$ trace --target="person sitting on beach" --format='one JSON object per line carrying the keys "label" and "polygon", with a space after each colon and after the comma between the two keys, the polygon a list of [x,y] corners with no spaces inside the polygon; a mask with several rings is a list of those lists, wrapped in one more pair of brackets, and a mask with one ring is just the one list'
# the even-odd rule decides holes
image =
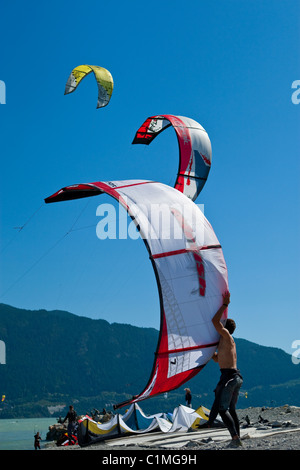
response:
{"label": "person sitting on beach", "polygon": [[213,318],[212,322],[215,328],[220,335],[220,340],[218,346],[218,352],[215,352],[212,359],[220,365],[221,376],[215,390],[215,399],[212,406],[208,422],[203,425],[199,425],[199,427],[211,427],[218,414],[219,413],[232,438],[232,445],[237,447],[241,445],[240,436],[240,430],[238,417],[236,413],[236,404],[238,399],[239,391],[243,383],[243,379],[237,367],[237,355],[235,342],[232,336],[236,326],[235,322],[231,319],[227,319],[224,327],[221,319],[230,302],[230,294],[227,290],[223,295],[223,303]]}

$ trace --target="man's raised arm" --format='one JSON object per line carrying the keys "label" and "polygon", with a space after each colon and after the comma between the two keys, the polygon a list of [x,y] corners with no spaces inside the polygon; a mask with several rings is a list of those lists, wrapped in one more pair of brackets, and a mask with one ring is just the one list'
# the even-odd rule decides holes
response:
{"label": "man's raised arm", "polygon": [[223,298],[223,303],[221,307],[218,310],[212,319],[212,322],[215,328],[220,335],[224,336],[228,336],[228,331],[226,330],[221,322],[221,319],[224,312],[228,306],[230,302],[230,293],[231,292],[227,291],[226,292],[222,294]]}

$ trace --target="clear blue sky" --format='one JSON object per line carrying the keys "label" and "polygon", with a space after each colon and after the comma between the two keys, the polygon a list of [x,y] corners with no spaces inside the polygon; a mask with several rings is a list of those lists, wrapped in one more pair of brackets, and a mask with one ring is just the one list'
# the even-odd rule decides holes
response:
{"label": "clear blue sky", "polygon": [[[173,114],[192,117],[207,130],[212,143],[213,155],[212,168],[207,182],[196,202],[201,204],[222,245],[228,268],[231,297],[230,315],[238,321],[236,336],[265,345],[279,347],[291,353],[291,342],[300,339],[299,298],[299,195],[300,106],[292,103],[292,81],[300,79],[299,41],[300,37],[300,3],[296,0],[232,0],[209,2],[200,0],[149,2],[56,1],[48,2],[16,0],[1,6],[0,57],[0,79],[6,83],[6,104],[0,105],[1,191],[0,221],[1,255],[0,302],[27,309],[62,309],[81,315],[141,326],[159,327],[159,302],[154,274],[142,240],[99,240],[96,236],[96,210],[99,204],[114,201],[106,196],[49,205],[43,203],[43,199],[65,185],[73,183],[137,178],[154,179],[173,185],[178,165],[178,148],[174,130],[168,129],[148,147],[130,145],[136,131],[146,117],[156,114]],[[115,86],[110,104],[105,108],[96,110],[97,88],[92,76],[86,78],[75,93],[64,97],[65,83],[71,70],[79,64],[101,65],[113,74]]]}

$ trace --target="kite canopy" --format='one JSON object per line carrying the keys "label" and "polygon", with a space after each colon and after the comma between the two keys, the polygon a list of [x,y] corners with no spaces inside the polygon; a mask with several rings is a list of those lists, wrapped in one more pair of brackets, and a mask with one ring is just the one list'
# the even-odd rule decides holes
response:
{"label": "kite canopy", "polygon": [[159,115],[148,117],[136,133],[135,137],[132,144],[142,144],[149,145],[157,135],[167,128],[173,126],[177,135],[179,146],[179,166],[178,173],[175,184],[175,188],[194,201],[198,196],[202,189],[207,179],[211,165],[212,155],[211,142],[204,128],[198,123],[192,119],[186,117],[170,115]]}
{"label": "kite canopy", "polygon": [[152,371],[148,383],[142,392],[126,402],[114,406],[118,408],[177,388],[197,374],[211,358],[219,341],[219,336],[213,325],[211,320],[222,303],[222,292],[228,289],[227,270],[220,244],[210,224],[196,204],[177,190],[161,183],[142,180],[99,182],[67,186],[44,200],[48,203],[74,199],[106,193],[120,202],[125,208],[136,224],[148,250],[156,277],[160,300],[160,333]]}
{"label": "kite canopy", "polygon": [[117,414],[111,418],[108,422],[100,423],[95,421],[87,415],[78,420],[78,444],[83,447],[114,437],[143,434],[155,431],[171,435],[177,432],[188,432],[190,428],[197,431],[199,424],[207,423],[210,411],[202,406],[195,410],[181,405],[173,410],[173,414],[158,413],[150,416],[145,415],[137,403],[131,405],[124,415]]}
{"label": "kite canopy", "polygon": [[112,76],[108,70],[99,66],[85,65],[80,65],[73,69],[67,81],[65,89],[65,94],[73,93],[77,87],[84,77],[93,72],[97,82],[98,86],[98,97],[97,108],[104,107],[109,103],[113,90],[113,80]]}

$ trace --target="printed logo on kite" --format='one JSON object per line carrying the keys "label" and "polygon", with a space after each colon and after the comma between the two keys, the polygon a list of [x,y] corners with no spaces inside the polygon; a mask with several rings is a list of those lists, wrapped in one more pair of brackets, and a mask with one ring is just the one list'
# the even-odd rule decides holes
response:
{"label": "printed logo on kite", "polygon": [[186,238],[187,242],[187,251],[192,251],[193,255],[196,265],[198,275],[199,287],[199,292],[200,296],[205,296],[206,286],[204,266],[202,258],[199,252],[199,248],[196,242],[196,236],[191,226],[187,222],[184,218],[182,214],[175,208],[171,208],[171,211],[181,227]]}

